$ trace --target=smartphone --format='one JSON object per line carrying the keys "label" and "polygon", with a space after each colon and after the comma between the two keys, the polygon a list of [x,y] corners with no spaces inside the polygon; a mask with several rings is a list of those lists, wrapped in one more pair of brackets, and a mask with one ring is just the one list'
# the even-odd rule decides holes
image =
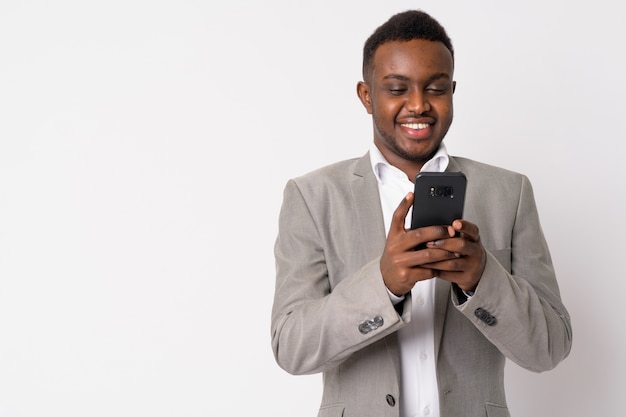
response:
{"label": "smartphone", "polygon": [[467,178],[462,172],[446,172],[442,173],[430,172],[418,173],[415,179],[414,196],[414,200],[411,224],[411,229],[434,225],[450,225],[456,219],[461,219],[463,215]]}

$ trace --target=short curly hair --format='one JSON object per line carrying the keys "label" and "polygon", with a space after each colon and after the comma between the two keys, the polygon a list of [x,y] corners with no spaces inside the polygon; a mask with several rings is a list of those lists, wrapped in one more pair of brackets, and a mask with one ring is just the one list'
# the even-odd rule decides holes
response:
{"label": "short curly hair", "polygon": [[366,79],[371,68],[373,58],[376,51],[379,46],[387,42],[396,41],[409,41],[415,39],[422,39],[442,42],[450,52],[454,63],[454,50],[450,39],[442,25],[436,20],[424,11],[418,10],[410,10],[393,15],[383,24],[377,28],[371,36],[366,40],[363,51],[363,65],[362,69],[364,79]]}

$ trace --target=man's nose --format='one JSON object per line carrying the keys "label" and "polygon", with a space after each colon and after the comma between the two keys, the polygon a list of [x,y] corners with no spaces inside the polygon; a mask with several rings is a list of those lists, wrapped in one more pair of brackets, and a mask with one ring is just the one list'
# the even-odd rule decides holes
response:
{"label": "man's nose", "polygon": [[423,92],[416,91],[409,93],[406,105],[407,110],[413,113],[418,114],[422,114],[430,110],[431,108],[428,98]]}

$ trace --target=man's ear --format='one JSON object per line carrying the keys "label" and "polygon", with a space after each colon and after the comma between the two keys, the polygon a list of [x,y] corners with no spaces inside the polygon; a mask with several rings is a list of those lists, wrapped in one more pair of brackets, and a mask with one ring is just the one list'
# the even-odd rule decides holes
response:
{"label": "man's ear", "polygon": [[453,95],[456,89],[456,81],[453,81],[453,87],[452,89]]}
{"label": "man's ear", "polygon": [[359,98],[366,110],[368,114],[372,114],[372,103],[369,85],[365,82],[361,81],[357,83],[357,94]]}

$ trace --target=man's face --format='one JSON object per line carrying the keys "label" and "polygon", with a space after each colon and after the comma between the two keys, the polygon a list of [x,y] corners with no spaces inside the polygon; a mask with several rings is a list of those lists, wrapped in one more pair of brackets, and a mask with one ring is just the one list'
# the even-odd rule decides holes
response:
{"label": "man's face", "polygon": [[453,106],[452,97],[454,88],[452,55],[442,42],[419,40],[387,42],[378,47],[373,58],[372,67],[367,80],[358,84],[358,94],[369,114],[372,114],[374,126],[374,142],[388,161],[399,168],[412,172],[419,169],[437,150],[451,124],[453,117]]}

